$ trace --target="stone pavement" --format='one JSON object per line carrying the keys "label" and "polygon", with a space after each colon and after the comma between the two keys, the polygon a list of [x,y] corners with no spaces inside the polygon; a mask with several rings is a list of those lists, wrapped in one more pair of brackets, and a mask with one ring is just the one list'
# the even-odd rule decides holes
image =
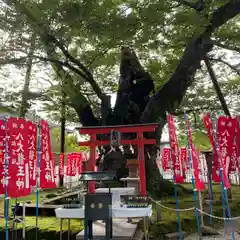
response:
{"label": "stone pavement", "polygon": [[[231,233],[226,233],[228,234],[224,235],[224,231],[220,231],[219,233],[221,234],[217,236],[207,236],[202,238],[202,240],[232,240],[232,238]],[[189,235],[189,236],[184,239],[186,240],[197,240],[199,239],[197,234],[192,234],[194,235]],[[240,238],[240,234],[236,232],[235,233],[235,240],[239,240]]]}
{"label": "stone pavement", "polygon": [[[228,233],[224,234],[224,229],[218,231],[220,235],[214,236],[210,236],[202,237],[202,240],[232,240],[231,228],[229,222],[227,222],[227,232]],[[240,240],[240,219],[233,221],[233,226],[235,233],[235,240]],[[192,234],[194,235],[189,235],[189,236],[184,239],[186,240],[198,240],[198,234]]]}

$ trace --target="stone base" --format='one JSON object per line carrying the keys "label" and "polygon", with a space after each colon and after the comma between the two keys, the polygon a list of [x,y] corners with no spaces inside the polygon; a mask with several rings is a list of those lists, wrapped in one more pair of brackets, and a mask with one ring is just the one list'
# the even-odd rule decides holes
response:
{"label": "stone base", "polygon": [[[174,232],[176,233],[170,233],[165,235],[165,239],[178,240],[179,238],[179,232]],[[182,238],[183,240],[186,235],[186,232],[183,232],[182,230]]]}
{"label": "stone base", "polygon": [[203,236],[210,236],[219,235],[218,231],[210,227],[206,226],[201,225],[203,226],[201,226],[201,231]]}
{"label": "stone base", "polygon": [[139,194],[139,183],[140,179],[138,178],[133,178],[130,177],[126,178],[121,178],[120,180],[125,182],[127,184],[124,186],[128,187],[132,188],[131,187],[135,188],[135,194]]}
{"label": "stone base", "polygon": [[[138,223],[134,224],[130,223],[127,223],[127,219],[114,219],[113,222],[113,240],[133,240],[133,239],[138,227]],[[98,221],[93,224],[93,235],[96,239],[97,237],[102,238],[104,235],[105,237],[105,225],[102,221]],[[84,229],[83,231],[82,231],[76,236],[76,240],[84,240]]]}

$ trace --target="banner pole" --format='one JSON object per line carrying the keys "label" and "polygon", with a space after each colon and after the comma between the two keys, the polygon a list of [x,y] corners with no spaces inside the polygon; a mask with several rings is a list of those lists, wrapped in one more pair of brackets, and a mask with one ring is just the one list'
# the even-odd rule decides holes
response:
{"label": "banner pole", "polygon": [[[171,143],[170,141],[170,145],[171,159],[171,164],[173,172],[173,178],[174,188],[174,192],[176,204],[176,211],[178,223],[179,239],[180,240],[182,240],[182,236],[181,223],[180,212],[178,211],[179,209],[179,204],[177,190],[177,185],[175,177],[174,168],[172,157],[173,153],[172,155],[172,148]],[[170,129],[168,124],[169,136],[170,139]],[[179,156],[179,150],[178,152],[178,158]],[[167,115],[168,117],[168,112]],[[170,140],[171,142],[171,139]]]}
{"label": "banner pole", "polygon": [[9,240],[9,231],[8,220],[9,216],[8,215],[9,205],[8,188],[8,180],[9,176],[8,173],[9,169],[8,152],[8,143],[7,136],[8,138],[7,120],[8,122],[7,117],[4,117],[6,131],[5,132],[4,144],[5,146],[4,156],[5,174],[5,240]]}
{"label": "banner pole", "polygon": [[25,218],[26,214],[26,206],[24,201],[23,203],[22,210],[23,208],[22,212],[23,210],[22,223],[22,239],[25,240],[25,234],[26,234],[25,230],[26,224],[25,226],[26,222],[25,223],[26,219],[26,216]]}
{"label": "banner pole", "polygon": [[194,176],[193,164],[192,153],[190,145],[189,136],[189,132],[187,122],[187,117],[185,109],[184,111],[184,118],[186,126],[186,132],[188,148],[189,156],[192,178],[192,182],[193,192],[195,207],[195,213],[197,222],[197,226],[199,235],[200,238],[201,236],[201,232],[199,216],[198,211],[197,196],[195,183]]}
{"label": "banner pole", "polygon": [[40,122],[39,120],[38,127],[37,144],[37,171],[36,188],[36,234],[35,239],[38,240],[38,225],[39,207],[39,197],[40,179],[40,170],[41,152],[41,129]]}

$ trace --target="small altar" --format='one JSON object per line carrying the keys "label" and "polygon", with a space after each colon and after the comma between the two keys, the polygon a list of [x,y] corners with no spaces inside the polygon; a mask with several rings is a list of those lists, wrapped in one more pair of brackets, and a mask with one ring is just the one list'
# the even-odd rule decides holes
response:
{"label": "small altar", "polygon": [[[56,218],[60,219],[60,239],[62,239],[62,229],[63,219],[68,219],[69,239],[70,240],[70,219],[84,219],[85,223],[85,229],[78,234],[76,239],[97,239],[132,240],[138,228],[138,222],[143,218],[144,231],[145,239],[148,240],[148,229],[149,219],[152,214],[152,206],[150,205],[143,206],[143,204],[139,205],[138,200],[147,197],[135,195],[135,188],[100,188],[94,189],[94,193],[87,194],[84,196],[85,202],[82,198],[78,200],[74,200],[74,204],[71,203],[59,208],[55,209]],[[112,180],[115,174],[111,172],[83,172],[79,180],[88,182],[99,181],[107,182]],[[137,218],[137,222],[135,224],[127,222],[129,218]],[[138,199],[128,206],[129,200],[134,199]],[[88,238],[87,235],[94,236],[94,238]],[[75,202],[79,202],[78,206],[76,206]],[[108,197],[108,199],[104,200],[104,197]],[[91,232],[90,235],[89,235],[89,228]],[[101,216],[108,216],[102,218]],[[106,200],[109,201],[107,204]]]}

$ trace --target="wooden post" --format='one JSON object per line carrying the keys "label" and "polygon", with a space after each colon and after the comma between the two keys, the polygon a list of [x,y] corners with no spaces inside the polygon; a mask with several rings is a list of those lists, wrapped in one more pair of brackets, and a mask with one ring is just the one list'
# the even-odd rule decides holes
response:
{"label": "wooden post", "polygon": [[[95,170],[96,154],[96,145],[94,144],[92,144],[90,150],[90,156],[89,169],[90,171],[94,171]],[[95,182],[89,182],[89,193],[94,193],[95,191]],[[91,140],[93,143],[96,139],[96,134],[92,134],[91,136]]]}
{"label": "wooden post", "polygon": [[161,206],[156,203],[155,205],[156,213],[156,219],[157,221],[161,221],[162,219],[161,210]]}
{"label": "wooden post", "polygon": [[139,169],[140,181],[140,194],[144,196],[147,195],[146,187],[146,183],[145,166],[144,149],[144,145],[142,141],[143,139],[143,134],[142,132],[138,132],[138,161]]}

